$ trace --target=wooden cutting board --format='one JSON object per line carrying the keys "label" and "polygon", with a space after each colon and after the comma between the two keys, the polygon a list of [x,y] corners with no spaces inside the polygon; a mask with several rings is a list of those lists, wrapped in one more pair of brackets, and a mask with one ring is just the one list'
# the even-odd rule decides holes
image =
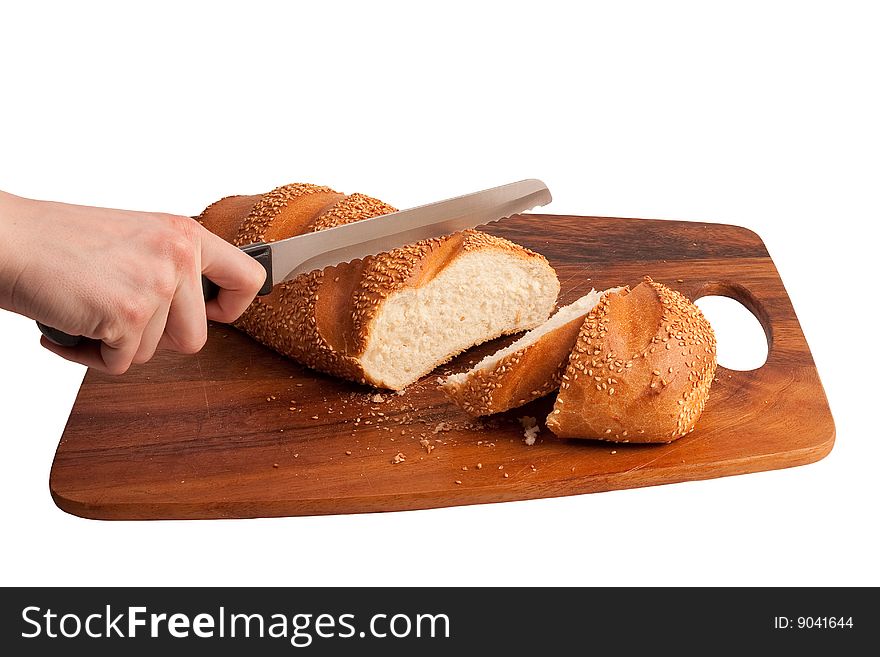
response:
{"label": "wooden cutting board", "polygon": [[647,274],[694,299],[713,293],[737,298],[759,318],[768,336],[769,354],[765,366],[747,373],[719,368],[705,412],[693,433],[669,445],[642,445],[559,440],[543,427],[535,445],[526,446],[518,417],[547,415],[553,396],[499,416],[488,423],[475,423],[444,399],[436,388],[436,374],[460,370],[511,340],[506,338],[470,351],[399,395],[382,393],[306,370],[224,325],[210,326],[208,344],[198,356],[164,354],[118,378],[88,371],[56,453],[50,479],[51,493],[59,508],[79,516],[104,519],[189,519],[376,512],[543,498],[710,478],[800,465],[819,460],[832,449],[835,432],[827,401],[807,344],[780,277],[759,236],[747,229],[726,225],[653,220],[534,215],[509,219],[487,229],[544,254],[557,270],[562,286],[560,306],[590,290],[635,283]]}

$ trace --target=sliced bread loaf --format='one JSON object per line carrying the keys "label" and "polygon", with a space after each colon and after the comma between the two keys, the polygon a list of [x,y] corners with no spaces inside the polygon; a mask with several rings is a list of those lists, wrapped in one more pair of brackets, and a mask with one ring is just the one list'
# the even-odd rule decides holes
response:
{"label": "sliced bread loaf", "polygon": [[571,304],[560,309],[548,320],[505,348],[486,357],[468,371],[446,377],[440,387],[447,397],[471,415],[478,416],[501,412],[521,405],[550,393],[559,388],[571,352],[585,317],[598,303],[605,294],[617,292],[621,288],[614,288],[605,292],[592,291]]}
{"label": "sliced bread loaf", "polygon": [[[507,240],[471,230],[444,238],[418,242],[378,256],[303,275],[275,287],[270,295],[258,298],[234,325],[264,344],[312,368],[361,383],[397,390],[404,388],[459,353],[486,340],[532,328],[547,319],[555,304],[560,282],[544,257]],[[205,227],[238,246],[259,241],[268,242],[393,212],[396,208],[363,194],[343,195],[327,187],[292,183],[262,195],[227,197],[208,207],[198,218]]]}
{"label": "sliced bread loaf", "polygon": [[605,296],[588,315],[581,328],[552,412],[545,423],[556,435],[565,438],[589,438],[623,442],[670,442],[692,431],[705,406],[716,369],[716,342],[713,330],[699,309],[680,293],[647,277],[628,293]]}

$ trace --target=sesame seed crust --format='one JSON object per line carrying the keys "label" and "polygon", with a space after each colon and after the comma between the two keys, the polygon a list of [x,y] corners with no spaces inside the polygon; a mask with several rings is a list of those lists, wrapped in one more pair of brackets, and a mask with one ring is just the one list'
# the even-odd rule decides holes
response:
{"label": "sesame seed crust", "polygon": [[543,380],[536,387],[528,382],[524,382],[521,373],[528,371],[519,367],[525,360],[546,364],[550,364],[537,358],[538,349],[528,347],[503,357],[494,368],[486,370],[478,370],[470,373],[465,381],[459,384],[445,383],[441,385],[442,392],[452,401],[471,416],[482,416],[502,412],[511,408],[517,407],[550,393],[559,388],[561,377],[565,367],[564,361],[548,372],[541,372]]}
{"label": "sesame seed crust", "polygon": [[[242,222],[235,237],[234,242],[238,247],[256,242],[263,241],[268,230],[282,218],[287,219],[287,215],[291,215],[300,221],[289,227],[284,237],[288,237],[309,232],[306,227],[314,217],[308,217],[306,213],[296,212],[296,202],[306,196],[314,194],[338,194],[328,187],[320,186],[303,183],[294,183],[279,187],[263,195]],[[285,212],[291,205],[290,212]]]}
{"label": "sesame seed crust", "polygon": [[[624,442],[670,442],[692,431],[705,406],[716,368],[716,342],[714,332],[700,309],[678,292],[645,276],[644,281],[630,291],[605,296],[584,321],[566,370],[569,381],[562,388],[546,424],[556,435],[565,438],[591,438]],[[577,380],[572,377],[586,369],[591,375]]]}
{"label": "sesame seed crust", "polygon": [[[501,238],[469,230],[447,237],[427,240],[320,272],[311,272],[276,286],[269,295],[257,298],[233,325],[261,343],[314,369],[361,383],[382,386],[381,382],[367,376],[358,359],[369,341],[371,324],[386,299],[397,291],[426,284],[458,256],[470,251],[492,249],[516,257],[546,261],[542,256]],[[197,220],[207,228],[239,246],[259,241],[271,241],[349,223],[397,211],[394,207],[363,194],[342,195],[328,187],[295,183],[277,188],[264,195],[227,197],[207,207]]]}

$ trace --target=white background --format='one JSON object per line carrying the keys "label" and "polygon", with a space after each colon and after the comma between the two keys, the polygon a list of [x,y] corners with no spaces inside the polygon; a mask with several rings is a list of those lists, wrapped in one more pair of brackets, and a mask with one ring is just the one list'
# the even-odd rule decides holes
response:
{"label": "white background", "polygon": [[52,457],[85,370],[40,350],[34,322],[0,311],[0,580],[4,584],[218,585],[433,584],[655,584],[878,585],[877,484],[880,443],[875,406],[878,381],[873,273],[876,268],[880,131],[878,20],[870,2],[658,3],[553,3],[443,2],[428,10],[419,3],[144,3],[139,11],[118,3],[16,3],[0,13],[0,188],[20,195],[104,206],[194,214],[221,195],[263,192],[279,184],[303,180],[368,193],[402,208],[527,177],[545,179],[556,197],[548,212],[716,221],[746,225],[762,235],[787,286],[821,373],[837,425],[837,444],[829,457],[813,466],[726,479],[549,500],[428,511],[334,517],[185,522],[96,522],[69,516],[52,505],[47,484]]}

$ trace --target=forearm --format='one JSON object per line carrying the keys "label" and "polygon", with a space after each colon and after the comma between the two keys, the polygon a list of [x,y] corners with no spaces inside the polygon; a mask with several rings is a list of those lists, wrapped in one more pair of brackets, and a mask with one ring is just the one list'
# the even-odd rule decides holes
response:
{"label": "forearm", "polygon": [[0,190],[0,308],[8,310],[15,310],[14,301],[16,283],[20,279],[24,265],[20,233],[25,217],[25,207],[32,201],[4,192]]}

